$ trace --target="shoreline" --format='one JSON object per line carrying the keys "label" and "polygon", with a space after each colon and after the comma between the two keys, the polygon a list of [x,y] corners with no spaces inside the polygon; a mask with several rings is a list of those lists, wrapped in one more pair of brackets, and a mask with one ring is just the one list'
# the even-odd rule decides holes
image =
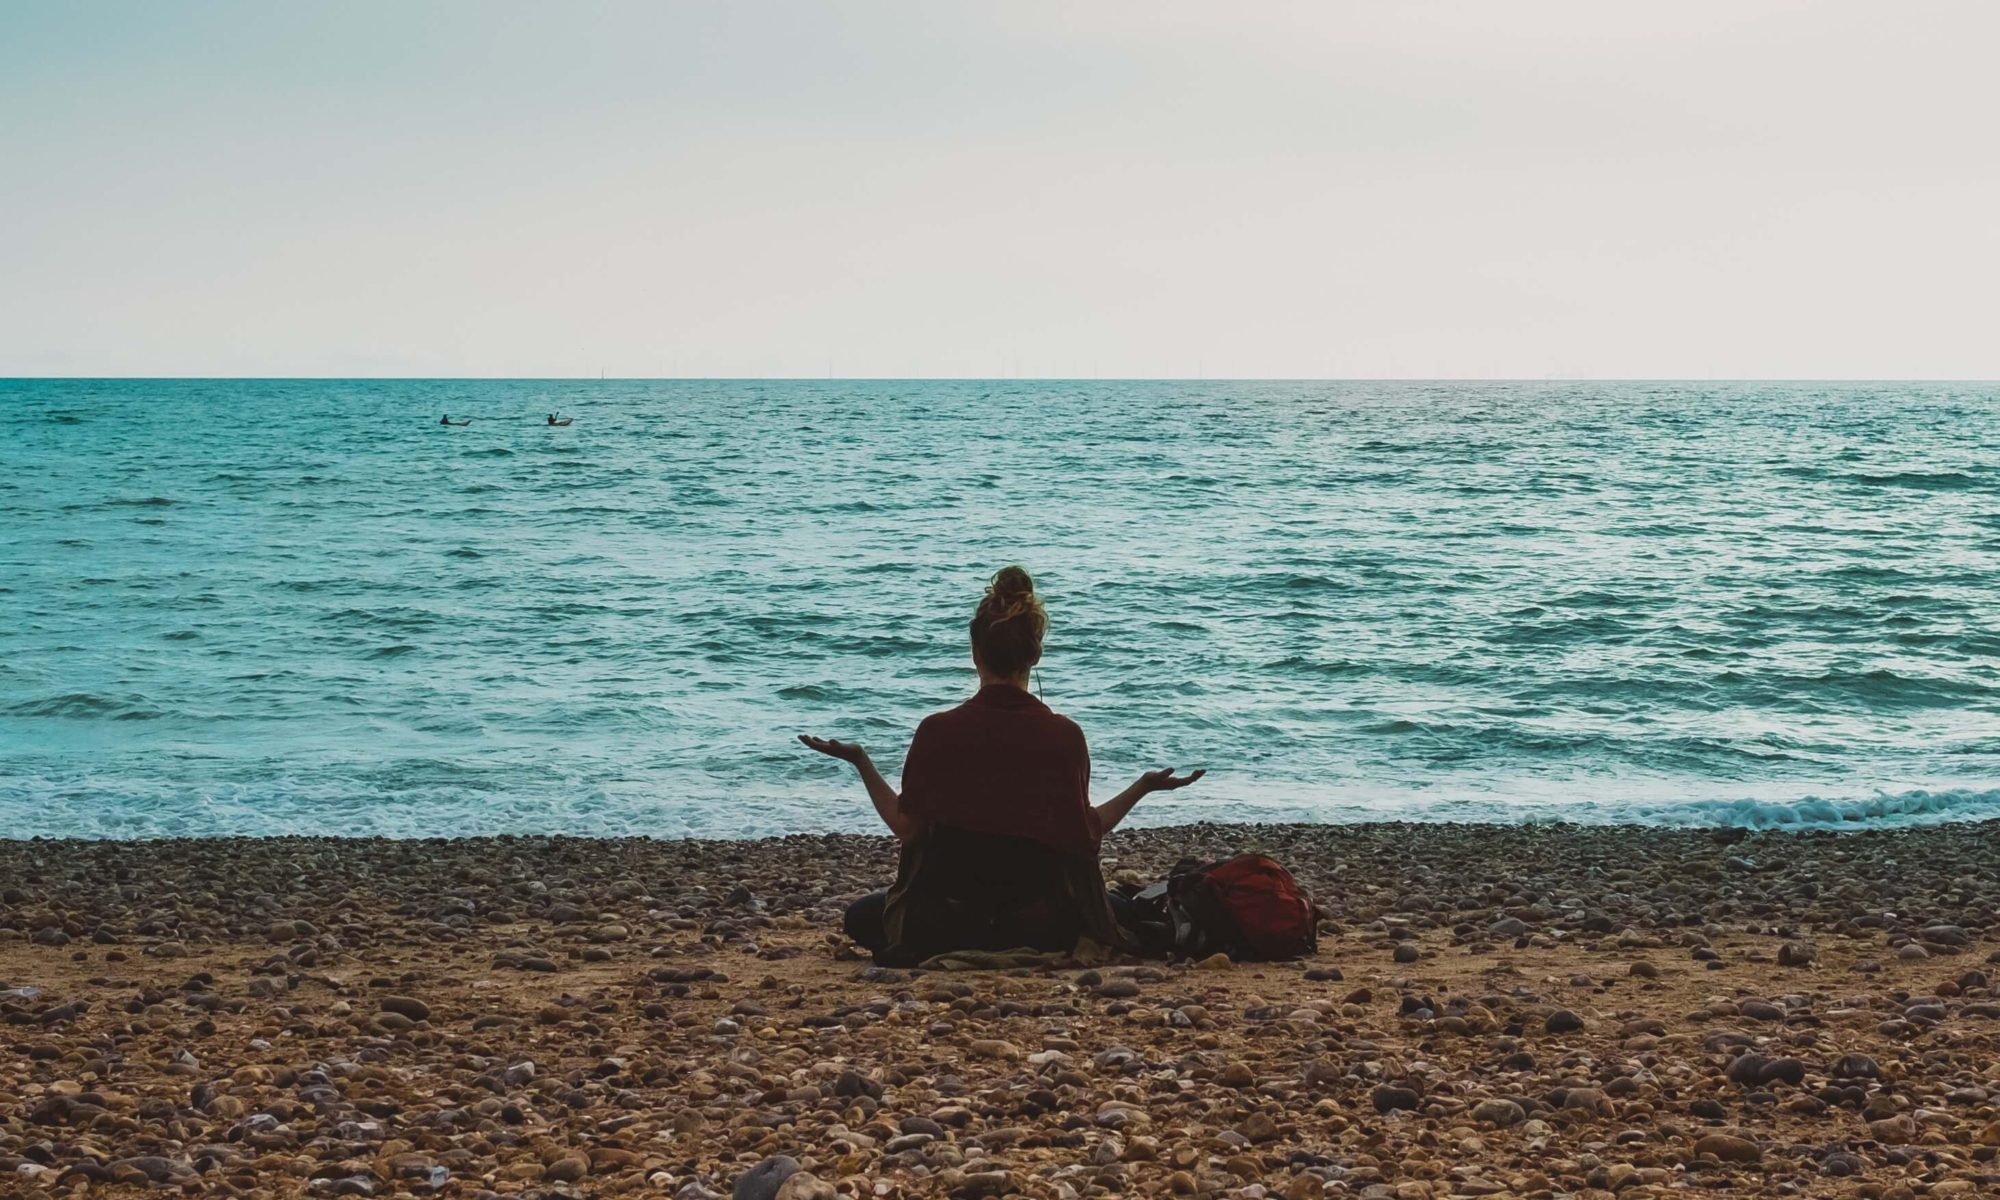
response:
{"label": "shoreline", "polygon": [[[1674,836],[1734,840],[1739,837],[1888,836],[1985,828],[2000,831],[2000,814],[1951,816],[1937,810],[1908,813],[1922,819],[1900,824],[1882,824],[1874,813],[1826,819],[1793,819],[1755,824],[1729,823],[1704,824],[1642,820],[1578,820],[1567,817],[1522,817],[1518,819],[1365,819],[1330,821],[1200,819],[1152,824],[1128,820],[1110,840],[1184,837],[1200,831],[1220,831],[1234,837],[1253,837],[1263,831],[1277,836],[1429,830],[1455,833],[1565,831],[1591,835]],[[339,844],[350,845],[563,842],[592,844],[760,846],[800,840],[887,841],[887,831],[823,830],[750,834],[739,837],[692,834],[542,832],[538,831],[408,835],[398,833],[318,834],[297,832],[188,834],[177,833],[130,836],[12,836],[0,830],[0,845],[82,846],[87,845]],[[1920,789],[1908,795],[1934,795]]]}
{"label": "shoreline", "polygon": [[[664,840],[758,840],[802,834],[872,834],[884,831],[845,775],[836,775],[807,786],[764,787],[728,794],[626,793],[580,806],[553,794],[529,800],[502,793],[475,807],[423,793],[255,793],[207,801],[181,796],[134,809],[100,784],[40,782],[34,796],[22,787],[0,798],[0,840],[154,840],[312,836],[333,827],[357,837],[413,839],[452,837],[562,836]],[[1715,788],[1695,783],[1568,780],[1559,784],[1500,782],[1487,791],[1446,786],[1398,791],[1352,790],[1345,784],[1316,790],[1282,782],[1260,784],[1248,790],[1209,787],[1149,798],[1125,823],[1126,828],[1172,829],[1190,825],[1328,826],[1419,825],[1482,826],[1546,825],[1774,831],[1904,829],[2000,820],[2000,776],[1832,786],[1797,784]]]}
{"label": "shoreline", "polygon": [[368,1195],[725,1196],[756,1163],[787,1154],[814,1177],[786,1185],[794,1197],[1204,1195],[1246,1198],[1663,1197],[1690,1189],[1884,1199],[2000,1193],[2000,821],[1890,829],[1752,831],[1554,824],[1189,825],[1121,830],[1106,841],[1106,877],[1158,878],[1178,858],[1260,848],[1293,869],[1327,911],[1318,955],[1297,964],[1126,963],[996,972],[882,972],[837,936],[843,902],[888,880],[895,862],[888,837],[818,833],[746,841],[538,836],[415,839],[311,837],[0,841],[0,1166],[19,1195]]}

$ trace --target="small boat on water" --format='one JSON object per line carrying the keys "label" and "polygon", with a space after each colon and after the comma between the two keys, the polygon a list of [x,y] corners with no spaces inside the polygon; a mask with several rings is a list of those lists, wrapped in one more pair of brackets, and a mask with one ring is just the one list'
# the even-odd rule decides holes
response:
{"label": "small boat on water", "polygon": [[553,427],[565,427],[572,424],[574,418],[568,417],[559,418],[554,413],[548,415],[547,421],[547,425]]}

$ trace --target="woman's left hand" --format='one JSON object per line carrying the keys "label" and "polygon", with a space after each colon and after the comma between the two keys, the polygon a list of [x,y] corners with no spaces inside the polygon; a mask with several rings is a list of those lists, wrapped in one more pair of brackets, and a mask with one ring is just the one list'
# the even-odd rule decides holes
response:
{"label": "woman's left hand", "polygon": [[1163,768],[1142,774],[1141,783],[1147,791],[1171,791],[1187,786],[1205,776],[1205,769],[1197,769],[1185,775],[1176,775],[1173,768]]}

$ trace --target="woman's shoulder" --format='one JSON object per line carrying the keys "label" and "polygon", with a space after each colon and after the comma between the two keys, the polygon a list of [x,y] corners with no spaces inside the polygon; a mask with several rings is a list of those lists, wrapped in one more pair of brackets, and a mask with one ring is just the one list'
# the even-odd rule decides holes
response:
{"label": "woman's shoulder", "polygon": [[967,702],[936,710],[923,717],[918,724],[918,729],[930,725],[949,724],[966,719],[969,715]]}
{"label": "woman's shoulder", "polygon": [[920,719],[916,726],[913,736],[921,736],[928,732],[935,735],[963,726],[968,718],[962,705],[935,711]]}
{"label": "woman's shoulder", "polygon": [[1080,725],[1073,719],[1050,708],[1046,714],[1049,725],[1081,745],[1086,742],[1085,734]]}

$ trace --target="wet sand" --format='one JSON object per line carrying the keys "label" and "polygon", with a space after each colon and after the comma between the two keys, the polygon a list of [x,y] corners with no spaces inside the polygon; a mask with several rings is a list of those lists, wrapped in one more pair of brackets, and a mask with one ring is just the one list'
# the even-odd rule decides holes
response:
{"label": "wet sand", "polygon": [[1292,865],[1327,910],[1318,956],[1294,964],[1117,964],[995,974],[876,970],[836,934],[842,903],[886,879],[894,859],[887,839],[833,836],[729,843],[517,838],[425,842],[322,839],[0,843],[0,1196],[201,1195],[879,1196],[1591,1197],[1714,1194],[1891,1198],[2000,1195],[2000,840],[1992,824],[1838,835],[1476,826],[1186,827],[1116,834],[1105,848],[1112,869],[1156,878],[1179,857],[1259,848]]}

